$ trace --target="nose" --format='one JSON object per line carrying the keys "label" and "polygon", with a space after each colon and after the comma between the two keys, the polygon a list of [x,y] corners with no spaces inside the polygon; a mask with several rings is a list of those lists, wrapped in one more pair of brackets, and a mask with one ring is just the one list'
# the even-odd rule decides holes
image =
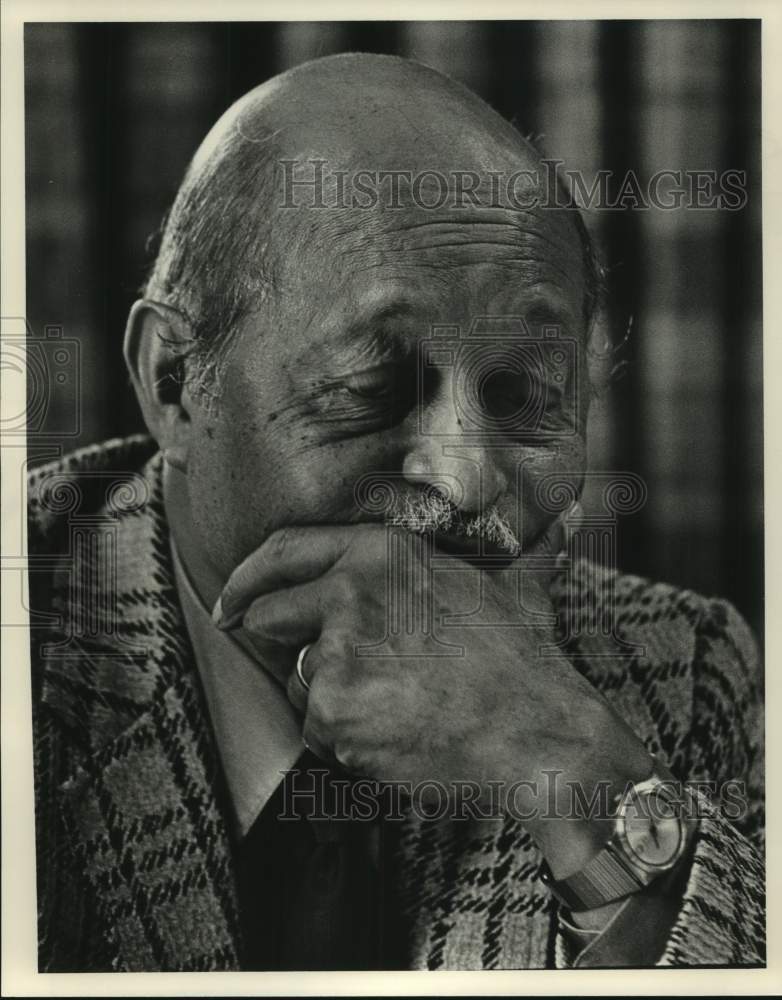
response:
{"label": "nose", "polygon": [[508,490],[508,480],[501,463],[502,449],[488,447],[484,437],[473,427],[466,427],[457,409],[451,383],[450,380],[439,388],[435,397],[420,404],[425,412],[420,411],[416,429],[407,446],[402,467],[403,476],[407,482],[418,487],[434,487],[444,494],[465,515],[479,515],[493,505]]}

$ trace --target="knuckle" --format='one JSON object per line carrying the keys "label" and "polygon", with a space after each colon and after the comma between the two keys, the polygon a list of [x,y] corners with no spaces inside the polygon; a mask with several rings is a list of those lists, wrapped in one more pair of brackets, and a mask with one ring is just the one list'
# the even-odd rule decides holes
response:
{"label": "knuckle", "polygon": [[322,677],[319,683],[313,683],[308,702],[308,714],[318,723],[319,727],[329,731],[338,725],[340,717],[339,706],[339,698],[335,696],[333,685],[326,683]]}
{"label": "knuckle", "polygon": [[272,561],[277,561],[282,560],[290,548],[294,541],[297,534],[296,529],[292,527],[284,527],[278,529],[270,535],[266,542],[268,554]]}
{"label": "knuckle", "polygon": [[353,696],[354,687],[360,680],[361,670],[356,670],[354,636],[349,636],[341,630],[332,630],[322,643],[319,651],[322,665],[319,669],[323,675],[323,680],[327,678],[329,687],[342,702],[347,703]]}
{"label": "knuckle", "polygon": [[270,618],[261,599],[254,601],[250,606],[245,613],[242,624],[243,629],[258,638],[271,638],[272,623]]}
{"label": "knuckle", "polygon": [[319,638],[318,643],[320,658],[330,671],[339,665],[344,657],[345,647],[345,640],[339,629],[332,626],[325,631]]}

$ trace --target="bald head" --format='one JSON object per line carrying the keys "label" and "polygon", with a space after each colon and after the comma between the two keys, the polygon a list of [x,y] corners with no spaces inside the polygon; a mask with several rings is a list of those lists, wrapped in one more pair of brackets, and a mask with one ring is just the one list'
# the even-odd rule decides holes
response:
{"label": "bald head", "polygon": [[195,173],[207,167],[210,159],[234,148],[237,137],[245,144],[272,144],[280,157],[322,157],[336,168],[355,169],[381,163],[387,170],[400,167],[441,168],[446,164],[488,168],[499,164],[536,165],[539,155],[513,127],[473,93],[446,76],[419,63],[398,57],[353,53],[332,56],[302,64],[254,89],[230,107],[209,133],[192,162]]}
{"label": "bald head", "polygon": [[[404,173],[427,181],[416,192],[419,199],[431,198],[431,176],[479,176],[482,189],[488,177],[538,169],[540,157],[518,131],[469,90],[439,72],[415,62],[396,57],[354,53],[327,57],[300,65],[254,89],[229,108],[211,130],[192,160],[165,227],[158,256],[146,290],[147,295],[176,308],[186,319],[193,337],[193,370],[204,385],[212,381],[233,329],[248,312],[258,309],[284,285],[279,272],[285,262],[300,255],[302,239],[327,241],[365,225],[369,237],[385,224],[376,216],[389,206],[377,200],[340,203],[342,211],[316,214],[282,209],[321,207],[344,177]],[[589,273],[592,252],[582,222],[575,211],[562,238],[578,241]],[[292,189],[313,195],[309,206],[291,205]],[[317,174],[291,174],[294,165],[317,165]],[[590,311],[594,281],[588,272],[586,311]],[[324,191],[312,192],[303,176],[318,179]]]}

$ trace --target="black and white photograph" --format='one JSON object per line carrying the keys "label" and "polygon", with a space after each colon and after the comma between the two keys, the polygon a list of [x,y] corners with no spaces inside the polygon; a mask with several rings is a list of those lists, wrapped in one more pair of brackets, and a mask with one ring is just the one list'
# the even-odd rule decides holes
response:
{"label": "black and white photograph", "polygon": [[270,20],[260,4],[240,20],[189,17],[187,4],[161,3],[161,20],[38,18],[24,22],[20,226],[20,309],[2,308],[2,375],[23,402],[2,412],[3,488],[19,492],[21,506],[3,504],[3,640],[16,642],[13,671],[25,692],[3,748],[4,772],[19,760],[29,801],[36,973],[341,972],[710,969],[768,971],[765,836],[766,599],[764,417],[764,266],[763,143],[765,24],[761,16],[637,17],[546,19],[546,10],[509,18],[394,20],[391,6],[364,20]]}

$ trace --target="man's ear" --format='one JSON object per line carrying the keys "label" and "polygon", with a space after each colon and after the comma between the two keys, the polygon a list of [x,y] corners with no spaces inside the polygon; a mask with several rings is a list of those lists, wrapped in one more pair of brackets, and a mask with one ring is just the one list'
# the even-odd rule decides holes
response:
{"label": "man's ear", "polygon": [[191,341],[187,323],[177,310],[146,298],[135,302],[130,311],[126,327],[124,343],[124,357],[149,431],[157,441],[168,463],[181,471],[186,470],[192,430],[191,417],[193,402],[185,386],[185,365],[184,356]]}

